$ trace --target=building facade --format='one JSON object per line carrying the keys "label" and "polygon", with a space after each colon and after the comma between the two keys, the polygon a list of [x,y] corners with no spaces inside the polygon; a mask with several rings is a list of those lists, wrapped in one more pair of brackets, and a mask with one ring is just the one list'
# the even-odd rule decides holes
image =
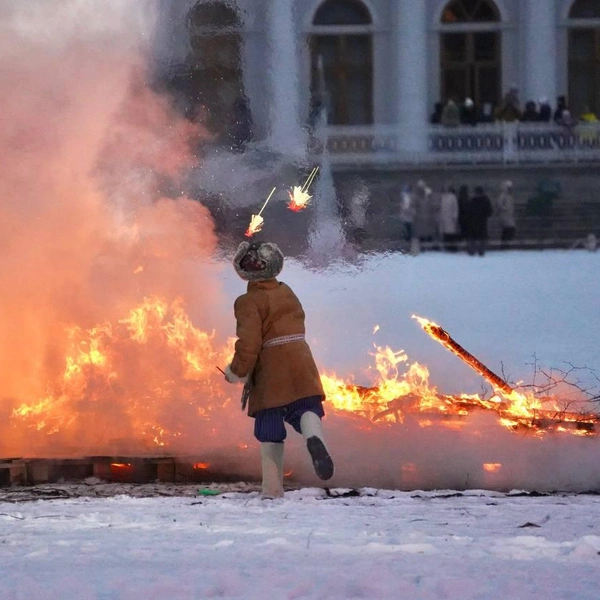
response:
{"label": "building facade", "polygon": [[248,133],[240,123],[251,123],[252,137],[283,153],[304,145],[319,116],[325,116],[326,143],[338,155],[393,156],[412,163],[443,150],[481,150],[508,158],[512,152],[555,150],[561,145],[590,161],[598,158],[598,138],[572,141],[539,136],[535,131],[489,124],[485,133],[460,128],[448,134],[448,140],[430,125],[434,104],[471,99],[478,111],[498,106],[509,89],[517,89],[521,105],[546,99],[555,108],[558,96],[564,96],[573,117],[585,111],[600,114],[600,0],[198,0],[164,0],[162,57],[174,85],[192,105],[199,104],[218,130],[219,124],[241,128],[240,136]]}

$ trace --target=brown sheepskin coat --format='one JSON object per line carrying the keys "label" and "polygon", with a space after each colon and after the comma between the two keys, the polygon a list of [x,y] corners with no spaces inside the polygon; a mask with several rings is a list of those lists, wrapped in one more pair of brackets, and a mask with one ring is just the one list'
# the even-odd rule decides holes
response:
{"label": "brown sheepskin coat", "polygon": [[252,416],[261,409],[283,406],[299,399],[311,396],[325,397],[319,374],[310,349],[304,340],[263,348],[264,343],[276,337],[305,333],[305,314],[300,302],[288,285],[275,279],[248,282],[247,292],[235,300],[234,311],[237,323],[235,351],[230,370],[240,378],[249,374],[252,385],[248,406],[248,414]]}

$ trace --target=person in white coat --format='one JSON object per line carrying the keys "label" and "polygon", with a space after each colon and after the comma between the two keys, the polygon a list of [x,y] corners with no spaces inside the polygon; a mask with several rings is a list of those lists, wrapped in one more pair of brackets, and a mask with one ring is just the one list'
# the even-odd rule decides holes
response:
{"label": "person in white coat", "polygon": [[413,196],[416,212],[414,222],[414,235],[418,238],[420,242],[432,242],[436,234],[436,208],[432,191],[423,180],[419,180],[415,188]]}
{"label": "person in white coat", "polygon": [[459,209],[457,197],[453,188],[444,186],[441,193],[438,217],[438,223],[439,231],[442,237],[445,251],[456,251],[459,234]]}
{"label": "person in white coat", "polygon": [[410,185],[403,185],[400,197],[399,214],[400,221],[402,225],[402,236],[403,240],[410,243],[412,241],[414,233],[414,222],[416,214],[416,207]]}
{"label": "person in white coat", "polygon": [[501,229],[501,248],[505,249],[515,237],[516,231],[515,206],[513,191],[513,185],[510,180],[502,181],[501,188],[501,192],[496,201],[496,210],[500,221]]}

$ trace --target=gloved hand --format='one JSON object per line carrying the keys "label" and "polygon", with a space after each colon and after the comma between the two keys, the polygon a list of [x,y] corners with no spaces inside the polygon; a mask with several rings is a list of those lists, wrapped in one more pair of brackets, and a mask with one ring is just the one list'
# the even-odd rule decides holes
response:
{"label": "gloved hand", "polygon": [[228,365],[225,369],[225,378],[227,382],[232,383],[247,383],[248,379],[248,375],[244,376],[245,377],[240,377],[233,373],[231,369],[231,365]]}

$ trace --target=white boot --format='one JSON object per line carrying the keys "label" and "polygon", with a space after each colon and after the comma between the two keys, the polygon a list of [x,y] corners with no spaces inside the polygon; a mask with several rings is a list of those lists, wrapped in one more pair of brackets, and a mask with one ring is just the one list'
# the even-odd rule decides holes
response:
{"label": "white boot", "polygon": [[307,447],[312,459],[315,472],[319,478],[326,480],[330,479],[334,473],[334,467],[333,462],[325,445],[321,418],[313,412],[309,411],[302,414],[300,421],[300,428],[306,441]]}
{"label": "white boot", "polygon": [[283,473],[284,443],[261,442],[261,449],[262,471],[262,499],[270,499],[283,497],[284,492],[283,487]]}

